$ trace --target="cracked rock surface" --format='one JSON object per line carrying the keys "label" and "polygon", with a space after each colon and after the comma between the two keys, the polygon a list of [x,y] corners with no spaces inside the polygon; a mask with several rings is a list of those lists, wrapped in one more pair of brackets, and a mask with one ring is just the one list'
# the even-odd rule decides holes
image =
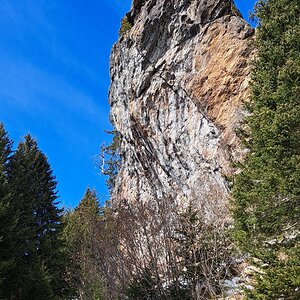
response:
{"label": "cracked rock surface", "polygon": [[252,42],[254,31],[242,18],[232,1],[226,0],[134,0],[128,17],[134,26],[121,37],[112,49],[111,60],[111,84],[109,98],[111,109],[111,119],[121,137],[121,151],[122,165],[116,180],[111,203],[160,200],[165,197],[170,197],[184,206],[192,202],[200,205],[207,213],[209,217],[215,214],[224,216],[228,199],[228,187],[225,177],[233,173],[232,162],[242,156],[235,131],[243,118],[242,103],[249,97],[249,63],[253,54]]}

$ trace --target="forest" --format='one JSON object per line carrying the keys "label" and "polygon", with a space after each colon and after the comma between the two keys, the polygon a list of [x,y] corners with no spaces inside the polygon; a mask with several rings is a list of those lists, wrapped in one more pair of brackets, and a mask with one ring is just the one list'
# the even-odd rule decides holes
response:
{"label": "forest", "polygon": [[[247,113],[237,133],[245,151],[245,156],[237,164],[238,171],[233,177],[227,178],[231,191],[230,206],[231,220],[209,220],[206,212],[192,205],[183,208],[171,198],[158,199],[154,204],[138,198],[135,203],[126,202],[117,204],[99,199],[95,190],[88,188],[77,206],[73,209],[62,209],[59,203],[56,178],[46,156],[39,147],[36,140],[29,134],[20,141],[15,149],[4,124],[0,122],[0,300],[170,300],[233,299],[273,300],[277,299],[300,300],[300,85],[300,0],[259,0],[255,6],[253,18],[257,24],[255,44],[257,51],[251,71],[251,99],[243,104]],[[112,135],[111,145],[101,148],[99,167],[107,177],[107,186],[112,196],[122,161],[120,154],[120,134],[115,130],[107,133]],[[242,276],[245,269],[252,271]],[[128,29],[119,31],[122,36]]]}

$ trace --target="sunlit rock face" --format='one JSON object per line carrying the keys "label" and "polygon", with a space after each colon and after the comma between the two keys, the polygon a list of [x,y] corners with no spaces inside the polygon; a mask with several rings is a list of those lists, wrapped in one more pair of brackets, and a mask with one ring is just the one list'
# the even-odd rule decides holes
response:
{"label": "sunlit rock face", "polygon": [[226,207],[229,192],[225,175],[233,174],[232,162],[241,156],[238,139],[235,133],[243,117],[242,102],[248,99],[249,91],[249,65],[253,52],[252,43],[254,31],[243,19],[231,1],[222,0],[134,0],[128,18],[134,26],[122,36],[113,48],[111,56],[111,84],[109,98],[111,109],[111,119],[121,137],[121,150],[122,166],[116,180],[112,200],[113,204],[125,201],[132,203],[139,201],[156,201],[163,198],[172,199],[184,206],[192,202],[199,205],[210,217],[215,215],[226,220]]}

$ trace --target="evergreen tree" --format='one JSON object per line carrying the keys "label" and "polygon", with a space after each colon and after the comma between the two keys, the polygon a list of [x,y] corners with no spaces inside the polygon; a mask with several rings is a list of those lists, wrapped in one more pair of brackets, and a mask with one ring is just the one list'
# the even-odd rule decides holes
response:
{"label": "evergreen tree", "polygon": [[66,292],[66,288],[64,280],[64,258],[62,250],[62,241],[60,238],[62,228],[61,221],[61,210],[57,208],[56,181],[46,157],[38,148],[36,141],[27,134],[24,141],[19,143],[18,147],[10,161],[8,171],[8,179],[11,196],[11,201],[14,211],[18,217],[15,232],[14,250],[15,264],[13,269],[6,280],[8,286],[7,295],[9,299],[18,299],[23,300],[36,299],[47,300],[60,299]]}
{"label": "evergreen tree", "polygon": [[70,212],[65,215],[66,226],[64,231],[64,235],[67,242],[72,264],[69,269],[71,284],[76,291],[81,300],[100,300],[103,296],[101,275],[97,267],[99,262],[98,253],[99,223],[101,219],[101,214],[96,193],[88,188],[79,204],[74,211]]}
{"label": "evergreen tree", "polygon": [[0,300],[2,297],[2,292],[4,288],[3,283],[8,271],[13,265],[13,258],[12,251],[13,247],[12,240],[14,224],[14,218],[9,199],[9,193],[7,183],[7,167],[9,160],[11,154],[12,142],[9,138],[7,133],[4,128],[4,124],[0,123]]}
{"label": "evergreen tree", "polygon": [[234,215],[237,240],[241,248],[253,258],[252,263],[258,266],[255,289],[248,293],[248,299],[300,299],[300,224],[299,220],[300,206],[300,59],[300,5],[299,0],[269,0],[257,2],[255,10],[255,15],[258,21],[257,38],[258,55],[254,68],[251,100],[247,107],[250,113],[246,119],[243,135],[245,145],[249,152],[242,166],[242,172],[236,177],[233,194],[234,198]]}

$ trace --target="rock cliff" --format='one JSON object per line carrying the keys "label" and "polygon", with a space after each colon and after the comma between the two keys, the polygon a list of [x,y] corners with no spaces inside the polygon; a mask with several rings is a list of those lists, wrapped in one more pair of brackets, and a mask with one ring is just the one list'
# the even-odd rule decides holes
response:
{"label": "rock cliff", "polygon": [[243,116],[241,104],[249,95],[249,62],[253,52],[252,43],[254,31],[242,18],[231,0],[133,0],[131,10],[126,17],[133,27],[122,35],[113,48],[111,56],[111,84],[109,98],[111,109],[111,119],[121,137],[121,168],[116,179],[112,199],[112,203],[143,201],[149,201],[170,197],[183,205],[191,203],[200,204],[207,215],[226,216],[226,206],[228,195],[228,188],[225,175],[233,174],[232,162],[241,156],[241,152],[235,131]]}

